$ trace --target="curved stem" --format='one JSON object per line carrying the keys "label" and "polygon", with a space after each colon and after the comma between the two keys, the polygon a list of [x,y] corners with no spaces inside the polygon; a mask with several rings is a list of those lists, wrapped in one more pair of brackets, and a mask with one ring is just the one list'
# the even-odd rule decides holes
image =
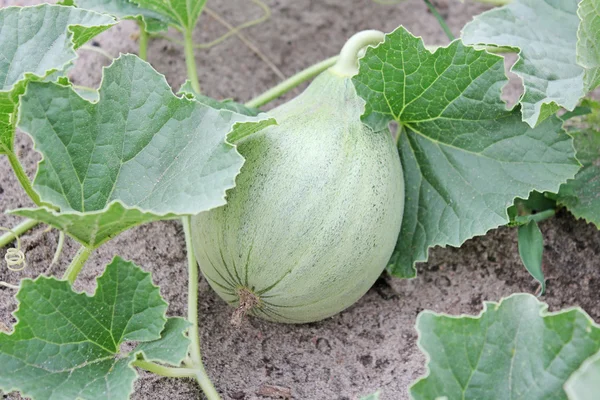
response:
{"label": "curved stem", "polygon": [[334,56],[318,63],[296,74],[258,96],[245,103],[246,106],[256,108],[264,105],[286,93],[306,81],[314,77],[335,64],[338,60],[340,56]]}
{"label": "curved stem", "polygon": [[197,94],[201,94],[201,90],[198,78],[197,70],[194,52],[194,45],[192,35],[192,30],[186,30],[184,33],[184,48],[187,71],[188,75],[192,88]]}
{"label": "curved stem", "polygon": [[86,45],[82,45],[79,49],[94,52],[103,56],[112,62],[113,58],[109,53],[102,49],[98,47]]}
{"label": "curved stem", "polygon": [[199,273],[197,261],[194,254],[191,238],[191,216],[182,217],[185,238],[188,266],[188,320],[192,325],[190,329],[190,356],[193,368],[197,371],[194,376],[198,382],[207,398],[210,400],[220,400],[220,396],[209,378],[202,361],[200,343],[200,336],[198,317],[198,287]]}
{"label": "curved stem", "polygon": [[6,154],[9,160],[9,162],[19,182],[27,194],[35,204],[39,207],[43,204],[37,192],[33,188],[32,184],[27,175],[22,165],[19,161],[17,155],[12,151],[7,151]]}
{"label": "curved stem", "polygon": [[139,49],[138,53],[140,58],[145,61],[147,60],[147,52],[149,36],[148,32],[144,29],[143,24],[139,23]]}
{"label": "curved stem", "polygon": [[65,235],[63,231],[59,231],[59,237],[57,247],[52,261],[50,265],[47,269],[45,273],[47,276],[51,271],[53,267],[53,266],[57,264],[60,257],[62,253],[63,247],[64,247]]}
{"label": "curved stem", "polygon": [[0,237],[0,248],[4,247],[16,239],[16,236],[19,236],[36,226],[41,222],[35,220],[27,219],[10,230],[13,232],[8,232]]}
{"label": "curved stem", "polygon": [[95,249],[82,245],[77,252],[71,263],[68,267],[63,276],[63,279],[68,281],[71,284],[73,284],[85,263],[93,251]]}
{"label": "curved stem", "polygon": [[132,365],[143,369],[161,376],[169,377],[174,378],[196,378],[196,370],[188,368],[167,367],[151,362],[143,360],[135,360]]}
{"label": "curved stem", "polygon": [[350,77],[358,73],[358,64],[359,52],[364,48],[370,45],[377,45],[385,39],[385,33],[375,30],[366,30],[357,33],[348,40],[343,47],[340,53],[340,57],[338,61],[330,70],[342,76]]}

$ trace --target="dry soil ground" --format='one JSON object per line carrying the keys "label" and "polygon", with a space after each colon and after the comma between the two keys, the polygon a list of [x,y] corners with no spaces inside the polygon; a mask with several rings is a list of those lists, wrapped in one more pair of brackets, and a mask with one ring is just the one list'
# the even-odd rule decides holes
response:
{"label": "dry soil ground", "polygon": [[[353,399],[381,388],[383,399],[406,399],[408,384],[425,372],[425,358],[417,348],[416,315],[424,309],[455,314],[480,312],[483,300],[496,300],[515,292],[534,292],[537,286],[519,262],[515,230],[501,228],[484,236],[470,240],[461,248],[433,249],[429,262],[418,266],[419,274],[415,280],[403,281],[382,277],[358,303],[341,314],[322,322],[298,326],[278,325],[251,318],[238,330],[229,324],[231,310],[202,281],[200,311],[203,352],[208,372],[224,399],[263,399],[259,394],[268,384],[289,388],[295,399]],[[389,32],[401,24],[430,44],[445,44],[447,40],[437,23],[421,0],[411,0],[395,5],[381,5],[368,0],[268,0],[273,13],[269,21],[243,32],[287,76],[336,53],[352,33],[369,27]],[[583,307],[595,320],[600,320],[600,231],[562,212],[557,217],[541,224],[545,239],[544,267],[548,281],[548,292],[543,298],[554,309],[576,305]],[[170,307],[170,315],[185,315],[186,263],[182,230],[178,222],[171,221],[142,226],[125,233],[102,248],[92,257],[77,282],[76,288],[91,291],[94,287],[94,278],[115,254],[130,259],[152,273]],[[214,97],[247,100],[276,84],[280,78],[237,38],[233,37],[218,46],[196,53],[204,92]],[[10,275],[4,267],[0,268],[0,279],[16,282],[22,277],[33,277],[43,272],[51,260],[58,238],[57,232],[39,228],[22,237],[30,266],[22,273]],[[133,399],[199,399],[199,389],[193,381],[160,378],[142,372]],[[149,49],[149,60],[176,89],[186,78],[182,48],[164,40],[153,40]],[[124,22],[98,37],[93,43],[113,56],[136,51],[137,46],[132,36],[137,30],[132,22]],[[5,210],[31,205],[14,178],[5,159],[0,159],[0,209]],[[259,16],[260,10],[252,2],[243,0],[210,0],[207,5],[234,24]],[[101,78],[101,68],[109,62],[97,53],[83,52],[71,77],[79,85],[97,86]],[[470,18],[484,9],[481,5],[450,0],[437,0],[455,35]],[[15,321],[11,314],[16,306],[12,291],[0,288],[0,322],[10,326]],[[224,27],[206,15],[201,19],[196,36],[197,41],[209,40],[224,32]],[[37,158],[30,150],[30,141],[21,135],[18,143],[22,160],[30,174],[34,175]],[[61,274],[78,247],[69,240],[55,272]],[[0,0],[0,5],[23,5],[39,3],[35,0]],[[16,218],[0,215],[0,226],[11,226],[19,222]],[[4,398],[17,399],[18,395],[10,394]]]}

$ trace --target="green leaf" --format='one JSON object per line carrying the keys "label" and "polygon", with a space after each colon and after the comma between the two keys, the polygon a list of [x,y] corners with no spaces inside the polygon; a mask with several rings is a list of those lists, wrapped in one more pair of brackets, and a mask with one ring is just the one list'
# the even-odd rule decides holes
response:
{"label": "green leaf", "polygon": [[0,64],[0,154],[12,152],[13,146],[17,107],[20,95],[24,92],[28,81],[41,79],[57,71],[64,70],[76,57],[75,49],[116,23],[111,17],[93,12],[61,6],[45,4],[33,7],[11,7],[0,9],[0,46],[2,53]]}
{"label": "green leaf", "polygon": [[565,391],[569,400],[597,400],[598,394],[600,391],[600,353],[596,353],[596,354],[587,359],[568,379],[564,386]]}
{"label": "green leaf", "polygon": [[517,399],[538,400],[565,399],[563,385],[572,373],[586,359],[600,349],[600,329],[583,310],[576,308],[554,313],[547,313],[547,305],[528,294],[515,294],[497,303],[489,302],[484,303],[484,310],[478,317],[439,315],[426,310],[417,317],[418,345],[428,357],[428,374],[420,379],[409,389],[414,400],[433,399],[445,396],[449,399],[479,400],[484,399]]}
{"label": "green leaf", "polygon": [[48,399],[128,399],[137,375],[131,364],[133,357],[120,353],[120,345],[126,341],[149,341],[159,339],[166,321],[165,315],[167,304],[160,295],[159,290],[152,282],[150,274],[131,263],[116,257],[106,268],[105,272],[97,280],[97,288],[94,296],[73,292],[68,282],[42,276],[34,280],[24,279],[16,297],[20,305],[15,315],[18,321],[12,334],[0,333],[0,388],[7,392],[18,390],[24,395],[35,400]]}
{"label": "green leaf", "polygon": [[174,317],[167,320],[165,327],[161,334],[161,338],[155,341],[142,343],[135,348],[135,353],[141,353],[146,361],[159,362],[179,366],[187,355],[190,343],[190,339],[186,335],[187,330],[191,325],[186,319]]}
{"label": "green leaf", "polygon": [[145,30],[150,33],[157,33],[168,29],[167,21],[163,21],[164,17],[160,14],[151,10],[142,8],[128,0],[74,0],[73,5],[84,9],[91,10],[111,15],[120,19],[134,19],[140,21],[144,24]]}
{"label": "green leaf", "polygon": [[388,267],[389,272],[400,277],[415,277],[414,263],[427,260],[428,248],[437,245],[459,246],[468,239],[508,222],[507,209],[517,197],[526,198],[532,190],[556,192],[560,184],[573,177],[579,167],[570,137],[561,129],[562,122],[556,117],[550,118],[534,129],[523,123],[518,110],[508,111],[500,98],[500,91],[506,80],[502,58],[464,45],[456,41],[432,54],[424,47],[423,42],[401,27],[386,37],[385,41],[374,48],[369,48],[360,62],[360,73],[353,78],[358,93],[366,102],[363,120],[377,131],[385,128],[391,120],[400,124],[398,143],[404,174],[406,193],[403,223],[396,248]]}
{"label": "green leaf", "polygon": [[194,99],[202,104],[209,106],[216,109],[223,109],[232,111],[241,114],[249,116],[257,116],[261,111],[256,108],[251,108],[231,100],[227,100],[219,101],[208,96],[196,93],[193,88],[190,81],[187,79],[181,87],[179,93],[187,95],[189,97]]}
{"label": "green leaf", "polygon": [[488,11],[476,17],[463,28],[462,35],[463,41],[467,44],[485,44],[519,49],[519,59],[511,69],[522,78],[525,88],[525,92],[520,100],[522,106],[523,120],[533,127],[562,107],[572,111],[581,98],[595,86],[590,86],[591,82],[584,83],[585,69],[577,63],[576,47],[578,47],[577,34],[580,20],[577,15],[578,1],[516,0],[505,6]]}
{"label": "green leaf", "polygon": [[169,22],[178,26],[182,29],[190,31],[194,28],[206,3],[206,0],[130,0],[134,3],[143,8],[157,12],[164,17],[169,20]]}
{"label": "green leaf", "polygon": [[265,116],[247,117],[225,110],[217,110],[188,99],[175,96],[164,78],[147,63],[132,55],[124,55],[105,70],[97,104],[90,103],[80,97],[72,88],[51,83],[31,82],[21,102],[19,127],[33,137],[35,148],[43,154],[33,186],[44,201],[60,208],[60,213],[44,208],[15,210],[14,214],[27,215],[63,230],[81,243],[92,248],[99,246],[120,232],[142,223],[185,215],[192,215],[225,204],[225,192],[234,186],[244,159],[227,140],[227,135],[250,134],[274,122]]}
{"label": "green leaf", "polygon": [[581,21],[578,29],[577,54],[577,61],[585,70],[584,83],[584,87],[590,90],[600,85],[600,1],[596,0],[583,0],[579,3],[578,14]]}
{"label": "green leaf", "polygon": [[545,280],[542,268],[542,259],[544,247],[543,248],[544,243],[543,236],[535,220],[531,220],[528,224],[519,226],[518,229],[518,244],[519,254],[522,261],[527,270],[541,285],[540,295],[544,294],[545,290]]}
{"label": "green leaf", "polygon": [[572,132],[577,153],[577,157],[583,166],[576,176],[560,187],[557,200],[559,204],[564,205],[576,218],[582,218],[588,222],[593,224],[600,229],[600,132],[591,129],[578,132]]}

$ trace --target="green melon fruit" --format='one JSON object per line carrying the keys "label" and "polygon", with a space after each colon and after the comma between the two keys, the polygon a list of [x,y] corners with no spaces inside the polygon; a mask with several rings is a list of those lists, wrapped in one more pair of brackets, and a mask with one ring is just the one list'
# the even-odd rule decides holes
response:
{"label": "green melon fruit", "polygon": [[331,69],[323,72],[300,96],[269,112],[279,123],[251,136],[238,143],[238,150],[246,160],[234,188],[227,193],[227,205],[199,214],[192,219],[192,234],[194,250],[202,272],[213,289],[228,303],[261,318],[285,323],[302,323],[320,320],[333,315],[350,306],[366,293],[384,269],[393,251],[401,227],[404,199],[404,182],[399,155],[389,131],[374,132],[360,121],[365,102],[359,98],[350,79]]}

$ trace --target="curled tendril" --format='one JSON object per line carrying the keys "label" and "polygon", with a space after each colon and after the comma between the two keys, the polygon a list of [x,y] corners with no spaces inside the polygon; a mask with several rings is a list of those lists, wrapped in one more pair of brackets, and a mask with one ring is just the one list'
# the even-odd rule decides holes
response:
{"label": "curled tendril", "polygon": [[7,249],[4,258],[8,269],[14,272],[23,270],[27,266],[24,252],[21,249],[21,242],[19,237],[12,230],[8,228],[0,227],[0,230],[5,231],[11,233],[15,237],[17,244],[17,248],[11,248]]}

